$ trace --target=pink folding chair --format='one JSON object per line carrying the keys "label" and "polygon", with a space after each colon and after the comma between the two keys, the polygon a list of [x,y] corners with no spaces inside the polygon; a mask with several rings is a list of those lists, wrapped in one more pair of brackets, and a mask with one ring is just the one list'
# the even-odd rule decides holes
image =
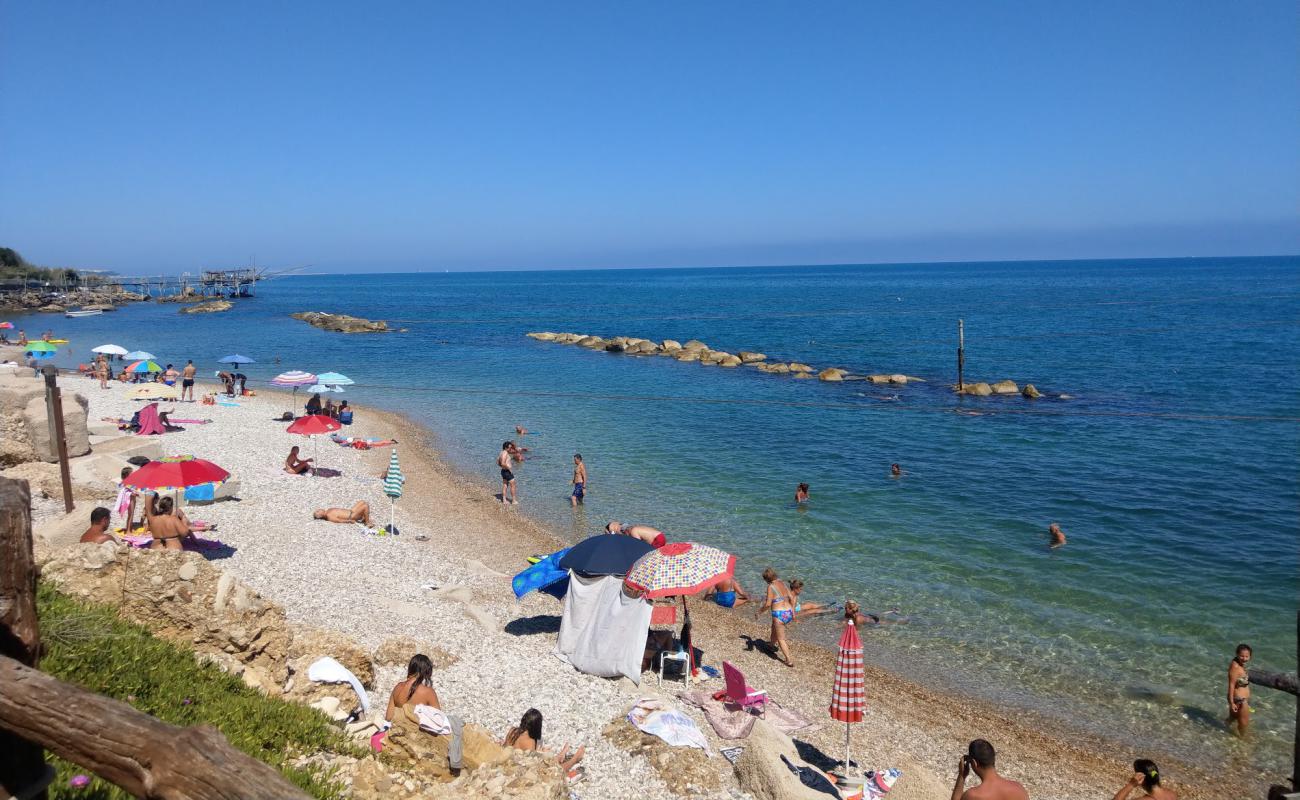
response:
{"label": "pink folding chair", "polygon": [[725,684],[725,699],[729,702],[737,704],[746,711],[757,708],[760,714],[764,711],[767,700],[767,692],[754,689],[748,685],[742,672],[729,662],[723,661],[723,669]]}

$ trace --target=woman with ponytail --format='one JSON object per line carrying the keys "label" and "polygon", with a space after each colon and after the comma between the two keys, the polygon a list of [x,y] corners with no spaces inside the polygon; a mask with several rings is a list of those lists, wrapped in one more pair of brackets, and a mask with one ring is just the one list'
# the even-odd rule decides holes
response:
{"label": "woman with ponytail", "polygon": [[[542,729],[543,717],[540,711],[531,707],[524,713],[518,726],[511,727],[504,738],[504,746],[526,751],[535,751],[542,747]],[[569,744],[566,742],[558,753],[551,750],[566,773],[573,777],[570,773],[582,758],[585,753],[585,747],[580,747],[575,751],[569,753]]]}
{"label": "woman with ponytail", "polygon": [[1177,795],[1172,791],[1161,786],[1161,776],[1156,764],[1148,759],[1138,759],[1133,764],[1134,773],[1128,782],[1118,791],[1113,800],[1127,800],[1133,790],[1141,786],[1148,797],[1158,800],[1177,800]]}

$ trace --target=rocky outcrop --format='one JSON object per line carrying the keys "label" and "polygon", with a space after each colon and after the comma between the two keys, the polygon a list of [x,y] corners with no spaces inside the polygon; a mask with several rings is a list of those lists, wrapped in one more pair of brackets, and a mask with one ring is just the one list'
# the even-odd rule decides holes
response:
{"label": "rocky outcrop", "polygon": [[10,295],[0,298],[0,310],[29,311],[46,311],[52,313],[60,313],[68,307],[77,306],[85,310],[91,310],[97,308],[104,310],[114,310],[116,305],[148,299],[144,296],[133,292],[82,288],[59,294],[32,292],[24,292]]}
{"label": "rocky outcrop", "polygon": [[233,307],[231,302],[219,299],[191,306],[181,309],[179,313],[186,314],[196,314],[221,312],[226,311]]}
{"label": "rocky outcrop", "polygon": [[961,393],[973,396],[989,396],[993,394],[991,386],[987,383],[983,382],[965,383]]}
{"label": "rocky outcrop", "polygon": [[384,321],[372,321],[367,319],[340,314],[332,314],[323,312],[312,311],[292,313],[291,317],[304,321],[313,326],[328,331],[350,333],[386,332],[390,330]]}
{"label": "rocky outcrop", "polygon": [[823,381],[832,382],[836,382],[843,381],[846,375],[846,371],[838,368],[827,368],[818,373],[818,378]]}
{"label": "rocky outcrop", "polygon": [[783,756],[795,765],[803,765],[793,741],[760,718],[755,723],[749,736],[745,741],[745,748],[734,764],[735,773],[741,788],[758,800],[825,800],[826,795],[803,785],[798,777],[784,764]]}
{"label": "rocky outcrop", "polygon": [[[91,450],[87,425],[88,400],[80,394],[63,392],[62,397],[62,410],[65,440],[69,457],[84,455]],[[27,439],[37,460],[57,463],[58,456],[51,439],[45,400],[43,395],[29,399],[22,415],[26,426]]]}
{"label": "rocky outcrop", "polygon": [[765,361],[767,357],[765,354],[761,353],[746,351],[741,351],[738,355],[743,363],[748,364],[761,362]]}
{"label": "rocky outcrop", "polygon": [[799,372],[810,373],[814,371],[812,367],[806,364],[795,362],[791,362],[789,366],[790,372]]}
{"label": "rocky outcrop", "polygon": [[[405,713],[399,713],[394,716],[393,725],[384,741],[384,746],[379,759],[383,763],[425,779],[446,783],[455,779],[448,765],[448,749],[450,737],[433,735],[424,731]],[[475,724],[466,724],[463,729],[464,769],[475,770],[484,765],[505,760],[511,753],[497,743],[486,730]]]}
{"label": "rocky outcrop", "polygon": [[1042,396],[1033,384],[1026,384],[1021,391],[1022,396],[1028,399],[1036,399]]}
{"label": "rocky outcrop", "polygon": [[[7,478],[28,480],[33,497],[41,496],[47,498],[63,499],[60,469],[57,464],[40,461],[30,461],[6,468],[2,473]],[[107,501],[116,497],[116,489],[78,482],[75,475],[72,483],[73,499],[81,501]],[[77,513],[81,529],[77,532],[79,536],[86,526],[86,513]]]}
{"label": "rocky outcrop", "polygon": [[1019,394],[1020,390],[1019,386],[1014,381],[1008,380],[1005,380],[992,384],[991,388],[994,394],[1003,395]]}

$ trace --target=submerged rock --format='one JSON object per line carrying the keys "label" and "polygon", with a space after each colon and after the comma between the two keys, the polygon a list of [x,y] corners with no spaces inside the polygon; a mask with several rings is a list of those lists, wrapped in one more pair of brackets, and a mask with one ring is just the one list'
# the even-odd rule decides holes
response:
{"label": "submerged rock", "polygon": [[792,362],[788,365],[791,372],[797,372],[810,373],[814,371],[811,366],[797,362]]}
{"label": "submerged rock", "polygon": [[1020,392],[1020,388],[1014,381],[1008,380],[1004,380],[990,385],[993,393],[1001,395],[1012,394],[1016,394]]}
{"label": "submerged rock", "polygon": [[976,383],[966,383],[962,392],[967,395],[978,396],[989,396],[993,394],[992,389],[988,383],[982,382]]}
{"label": "submerged rock", "polygon": [[192,314],[211,313],[227,311],[232,307],[232,303],[226,300],[219,299],[183,308],[178,312],[182,314]]}

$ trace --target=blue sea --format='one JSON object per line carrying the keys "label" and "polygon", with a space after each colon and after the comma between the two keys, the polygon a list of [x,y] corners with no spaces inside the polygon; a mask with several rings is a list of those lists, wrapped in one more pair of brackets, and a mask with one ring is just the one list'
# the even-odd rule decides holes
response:
{"label": "blue sea", "polygon": [[[765,566],[807,581],[809,598],[899,609],[911,622],[868,633],[868,659],[932,686],[977,696],[1055,724],[1213,765],[1223,763],[1280,777],[1288,773],[1295,700],[1257,688],[1256,741],[1242,744],[1223,731],[1226,667],[1239,640],[1253,644],[1257,666],[1294,670],[1297,600],[1300,425],[1300,257],[703,269],[291,276],[264,283],[227,313],[182,317],[171,304],[139,304],[93,319],[11,318],[30,332],[50,327],[74,340],[59,361],[74,365],[94,345],[111,342],[215,369],[217,358],[237,351],[258,360],[245,371],[256,380],[290,369],[343,372],[358,381],[342,397],[405,412],[428,426],[451,463],[498,489],[493,457],[520,423],[533,456],[518,470],[522,508],[572,539],[593,534],[610,518],[657,525],[673,538],[709,542],[738,554],[743,585],[758,592]],[[527,339],[529,330],[702,340],[715,349],[761,351],[772,359],[924,378],[905,386],[811,381],[657,358],[610,354]],[[1045,398],[959,398],[953,395],[958,319],[966,326],[966,380],[1033,382]],[[387,319],[401,333],[347,336],[317,330],[287,316],[304,309]],[[583,454],[591,476],[586,507],[570,510],[568,481],[574,452]],[[1045,528],[1059,521],[1070,543],[1049,551]],[[800,510],[791,500],[798,482],[811,483],[812,501]],[[830,637],[830,622],[803,625],[803,637]]]}

